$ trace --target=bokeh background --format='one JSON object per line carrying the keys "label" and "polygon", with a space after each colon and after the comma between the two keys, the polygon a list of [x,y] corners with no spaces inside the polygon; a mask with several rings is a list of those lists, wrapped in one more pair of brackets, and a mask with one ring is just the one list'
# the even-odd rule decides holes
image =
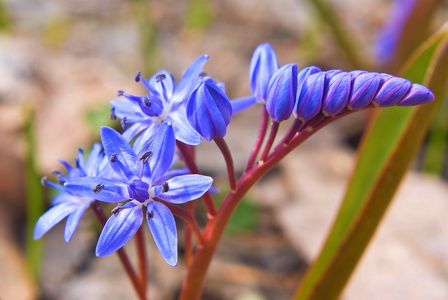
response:
{"label": "bokeh background", "polygon": [[[94,249],[99,230],[91,214],[86,214],[72,241],[66,244],[63,239],[63,223],[50,231],[41,242],[30,242],[27,233],[33,227],[32,218],[47,208],[53,192],[38,185],[41,175],[51,178],[53,169],[62,170],[57,157],[72,162],[78,148],[89,149],[93,141],[98,141],[100,124],[119,127],[119,122],[109,120],[109,101],[115,98],[118,89],[137,94],[144,91],[133,79],[137,70],[147,78],[161,68],[167,69],[177,81],[188,65],[202,53],[211,55],[203,70],[209,75],[225,84],[230,99],[249,95],[248,73],[251,55],[257,44],[271,42],[281,64],[296,62],[302,67],[314,64],[323,69],[342,69],[347,71],[360,68],[382,71],[388,66],[381,66],[375,55],[375,42],[390,14],[393,0],[325,1],[340,23],[345,37],[356,50],[356,57],[347,55],[325,18],[320,14],[315,1],[297,0],[186,0],[180,1],[108,0],[102,1],[0,0],[0,299],[134,299],[134,292],[116,257],[94,258]],[[353,165],[356,148],[370,112],[361,112],[328,126],[295,151],[261,181],[243,202],[229,226],[210,271],[203,299],[289,299],[308,265],[317,254],[344,192],[345,184]],[[345,299],[448,299],[448,187],[446,183],[447,169],[442,167],[441,176],[414,171],[406,178],[389,213],[345,292]],[[150,262],[150,299],[175,299],[186,271],[182,259],[177,269],[166,266],[154,246],[147,231]],[[242,172],[255,138],[259,122],[259,107],[254,107],[233,118],[226,139],[235,156],[236,170]],[[198,165],[203,172],[225,181],[225,166],[213,144],[202,143],[198,151]],[[428,28],[432,31],[445,21],[448,14],[446,1],[440,1]],[[414,167],[420,170],[423,158]],[[134,253],[131,242],[129,252]]]}

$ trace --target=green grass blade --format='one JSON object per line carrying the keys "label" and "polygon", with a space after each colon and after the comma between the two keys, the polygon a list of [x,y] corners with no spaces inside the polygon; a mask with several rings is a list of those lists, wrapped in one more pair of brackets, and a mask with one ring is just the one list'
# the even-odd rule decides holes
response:
{"label": "green grass blade", "polygon": [[370,57],[366,57],[361,54],[360,47],[354,42],[353,35],[349,33],[348,29],[344,25],[344,21],[332,10],[331,5],[324,0],[308,0],[313,5],[320,16],[328,25],[333,35],[339,46],[345,53],[347,58],[352,64],[354,68],[361,69],[370,69]]}
{"label": "green grass blade", "polygon": [[26,223],[26,261],[28,270],[35,280],[39,280],[43,250],[43,240],[33,240],[33,234],[35,225],[38,219],[42,215],[44,208],[44,203],[43,188],[41,184],[41,177],[37,167],[36,139],[34,123],[34,112],[32,108],[27,107],[26,114],[26,119],[23,130],[26,148],[25,161],[26,195],[27,212]]}
{"label": "green grass blade", "polygon": [[[349,183],[344,200],[330,233],[320,254],[316,261],[310,269],[296,294],[295,299],[333,299],[338,297],[371,236],[369,231],[361,232],[359,230],[349,231],[362,221],[367,223],[373,233],[382,216],[383,210],[377,208],[373,211],[365,210],[368,205],[387,207],[401,178],[411,161],[414,153],[412,149],[418,149],[424,134],[433,114],[434,107],[440,104],[439,100],[430,105],[426,105],[420,108],[409,108],[397,107],[384,109],[378,112],[365,137],[358,157],[358,161]],[[448,27],[444,27],[418,50],[404,69],[403,76],[414,82],[423,82],[425,74],[432,77],[430,88],[437,94],[438,99],[442,98],[443,91],[438,90],[437,83],[446,79],[445,69],[439,68],[440,64],[433,64],[438,59],[446,58],[439,51],[448,38]],[[348,241],[353,243],[352,239],[353,234],[359,234],[358,238],[366,238],[349,248],[355,252],[348,255],[342,252],[340,247],[346,246]],[[393,182],[388,182],[389,174],[394,174]],[[396,154],[406,151],[406,156]],[[339,265],[342,260],[347,266]],[[412,141],[407,141],[410,134]],[[439,67],[435,73],[435,66]],[[334,271],[342,272],[340,275]],[[320,293],[326,293],[325,297]],[[409,132],[410,128],[415,131]],[[391,161],[392,156],[395,160]]]}

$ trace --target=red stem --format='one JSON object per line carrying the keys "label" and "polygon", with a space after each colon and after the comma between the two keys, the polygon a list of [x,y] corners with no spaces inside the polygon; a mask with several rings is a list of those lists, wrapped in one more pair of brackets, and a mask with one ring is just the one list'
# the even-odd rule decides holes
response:
{"label": "red stem", "polygon": [[268,125],[269,115],[266,109],[265,105],[262,105],[262,112],[260,126],[256,141],[253,148],[246,166],[245,172],[249,171],[249,170],[254,164],[257,156],[260,150],[266,134]]}
{"label": "red stem", "polygon": [[214,139],[215,142],[218,147],[223,155],[226,163],[228,176],[229,180],[229,183],[231,191],[234,192],[236,188],[236,184],[233,160],[232,156],[227,145],[225,141],[222,137],[219,137]]}
{"label": "red stem", "polygon": [[204,243],[204,239],[198,225],[196,221],[188,211],[178,206],[168,202],[162,201],[170,210],[173,214],[179,217],[185,221],[188,226],[186,226],[191,228],[195,236],[200,247],[202,247],[203,243]]}
{"label": "red stem", "polygon": [[206,274],[218,243],[230,218],[236,207],[247,192],[253,185],[285,156],[302,143],[317,131],[331,122],[354,111],[347,111],[333,118],[326,118],[316,125],[310,130],[305,130],[294,136],[289,144],[282,147],[277,147],[267,158],[264,164],[255,165],[238,180],[235,193],[228,193],[215,218],[208,221],[203,234],[205,240],[202,248],[197,249],[191,266],[183,284],[181,294],[179,299],[184,300],[191,300],[200,299]]}
{"label": "red stem", "polygon": [[145,243],[143,230],[143,226],[141,226],[137,231],[135,236],[136,238],[136,248],[137,252],[138,266],[140,281],[143,290],[145,295],[147,294],[147,263],[145,247]]}
{"label": "red stem", "polygon": [[[140,281],[136,274],[126,253],[124,249],[122,248],[116,251],[122,264],[140,300],[145,300],[146,298],[145,289],[141,286]],[[94,201],[91,206],[92,209],[101,225],[104,227],[107,220],[107,218],[98,202],[99,201]]]}
{"label": "red stem", "polygon": [[279,122],[278,122],[274,120],[271,124],[271,129],[270,134],[267,141],[265,148],[260,158],[260,163],[264,163],[269,152],[273,144],[279,128]]}
{"label": "red stem", "polygon": [[[188,145],[178,141],[176,141],[176,144],[184,159],[185,164],[192,174],[200,174],[199,170],[195,162],[194,163],[194,159],[191,154],[190,156],[191,151],[188,149]],[[213,201],[209,192],[206,192],[203,196],[204,201],[208,214],[209,219],[213,218],[216,214],[216,210],[214,206]]]}

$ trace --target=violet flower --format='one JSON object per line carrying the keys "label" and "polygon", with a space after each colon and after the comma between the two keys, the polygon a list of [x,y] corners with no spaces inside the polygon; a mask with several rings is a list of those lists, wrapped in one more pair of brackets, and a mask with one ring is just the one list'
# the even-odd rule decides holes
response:
{"label": "violet flower", "polygon": [[174,267],[177,263],[177,233],[173,215],[163,201],[175,204],[181,204],[201,197],[210,187],[212,183],[212,178],[201,175],[184,175],[176,176],[168,170],[173,160],[175,148],[175,136],[173,126],[165,121],[160,127],[148,150],[139,157],[121,135],[110,127],[102,127],[101,136],[106,155],[119,180],[91,176],[71,179],[65,183],[66,188],[75,193],[106,202],[118,202],[131,199],[123,205],[119,204],[112,212],[101,233],[96,249],[96,256],[102,256],[109,255],[122,247],[136,232],[142,223],[145,209],[147,222],[157,247],[167,263]]}
{"label": "violet flower", "polygon": [[52,200],[52,207],[37,220],[34,231],[33,239],[39,239],[54,226],[66,217],[68,217],[66,223],[64,234],[64,238],[67,242],[71,240],[79,222],[85,211],[95,199],[91,197],[81,196],[66,189],[62,184],[66,181],[70,179],[88,176],[102,176],[107,177],[110,169],[103,157],[100,144],[94,144],[86,163],[83,157],[83,150],[79,150],[75,168],[65,161],[60,160],[63,165],[67,168],[67,176],[57,171],[59,184],[47,180],[44,177],[42,181],[45,185],[51,186],[61,192]]}
{"label": "violet flower", "polygon": [[[138,154],[146,149],[148,144],[154,137],[158,131],[162,123],[167,122],[171,123],[177,140],[190,145],[198,145],[201,141],[201,137],[189,124],[186,117],[185,104],[188,97],[195,86],[197,80],[203,66],[210,56],[202,55],[190,65],[176,86],[171,75],[165,70],[160,70],[148,80],[144,79],[139,72],[136,76],[136,82],[142,82],[149,93],[142,96],[134,96],[119,90],[119,96],[124,96],[126,99],[116,99],[111,101],[112,113],[112,117],[116,116],[121,119],[123,128],[126,129],[123,135],[128,142],[138,135],[134,143],[134,148]],[[128,123],[134,124],[128,128]]]}

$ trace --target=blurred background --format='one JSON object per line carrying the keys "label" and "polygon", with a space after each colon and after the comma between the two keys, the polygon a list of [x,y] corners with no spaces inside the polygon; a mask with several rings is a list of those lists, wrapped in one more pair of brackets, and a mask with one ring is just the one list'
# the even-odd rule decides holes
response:
{"label": "blurred background", "polygon": [[[134,292],[116,257],[94,258],[94,249],[99,230],[90,213],[85,215],[72,241],[66,244],[63,239],[63,222],[50,231],[41,241],[35,242],[30,237],[37,217],[48,208],[54,192],[40,186],[40,178],[62,169],[57,158],[72,162],[79,147],[89,150],[93,142],[99,141],[99,126],[104,125],[119,127],[119,121],[109,119],[109,101],[115,98],[119,89],[134,94],[143,93],[142,86],[133,80],[136,70],[148,78],[160,68],[168,70],[177,81],[191,62],[204,53],[211,55],[203,70],[210,76],[224,83],[230,99],[249,95],[248,75],[251,55],[258,44],[269,41],[275,50],[280,64],[295,62],[301,67],[316,65],[323,69],[386,71],[393,73],[415,47],[447,19],[448,2],[432,0],[431,19],[426,21],[424,30],[415,36],[414,46],[387,61],[378,58],[375,45],[393,10],[393,1],[387,0],[318,0],[185,0],[181,1],[109,0],[102,1],[0,0],[0,299],[134,299]],[[231,222],[210,270],[203,299],[289,299],[305,270],[317,253],[335,214],[353,165],[356,148],[370,113],[362,112],[336,122],[324,129],[296,150],[262,180],[243,202]],[[448,227],[445,216],[448,209],[447,163],[446,158],[447,122],[442,113],[432,132],[437,132],[434,168],[422,152],[413,172],[406,179],[387,217],[346,290],[345,299],[448,299]],[[259,123],[259,106],[233,117],[226,139],[234,156],[237,172],[242,172],[255,139]],[[174,269],[165,264],[155,249],[147,231],[150,261],[150,299],[176,299],[185,271],[184,262]],[[201,171],[225,182],[225,166],[213,144],[202,143],[198,150],[198,163]],[[288,126],[282,123],[281,130],[287,131]]]}

